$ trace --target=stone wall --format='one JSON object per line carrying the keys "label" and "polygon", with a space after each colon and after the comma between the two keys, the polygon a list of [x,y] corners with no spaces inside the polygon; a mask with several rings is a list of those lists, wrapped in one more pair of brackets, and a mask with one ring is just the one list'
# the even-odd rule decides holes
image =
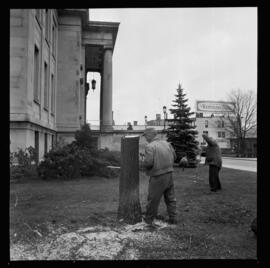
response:
{"label": "stone wall", "polygon": [[[107,133],[100,133],[97,131],[93,131],[93,136],[97,138],[98,139],[97,143],[98,147],[98,149],[103,149],[107,148],[112,151],[121,151],[121,139],[123,136],[130,135],[137,135],[141,136],[139,142],[139,151],[143,153],[145,146],[147,143],[144,137],[142,137],[143,131],[118,131]],[[63,142],[61,143],[65,144],[69,143],[75,140],[74,135],[74,133],[66,133],[62,132],[64,133],[58,133],[58,141]],[[162,133],[163,132],[158,132],[158,137],[163,140],[166,140],[166,134]]]}
{"label": "stone wall", "polygon": [[83,116],[84,107],[82,107],[84,104],[84,84],[80,84],[80,78],[82,78],[81,64],[84,71],[84,58],[82,58],[81,34],[82,28],[80,17],[62,16],[59,19],[58,57],[58,75],[57,108],[57,130],[61,132],[66,131],[73,131],[80,129],[81,119]]}
{"label": "stone wall", "polygon": [[[147,142],[146,139],[142,136],[143,132],[123,131],[122,133],[120,132],[105,134],[107,133],[100,134],[98,137],[98,147],[101,148],[108,148],[109,150],[116,151],[121,151],[121,139],[123,136],[130,135],[138,135],[140,136],[139,145],[139,150],[140,152],[144,152],[145,144],[146,146]],[[166,134],[164,134],[160,132],[157,136],[161,139],[164,140],[166,140]]]}

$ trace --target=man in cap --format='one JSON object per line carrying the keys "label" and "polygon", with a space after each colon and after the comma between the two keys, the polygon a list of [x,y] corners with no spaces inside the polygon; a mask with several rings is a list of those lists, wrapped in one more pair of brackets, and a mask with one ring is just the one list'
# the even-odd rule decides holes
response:
{"label": "man in cap", "polygon": [[173,224],[177,224],[176,217],[176,200],[174,192],[173,173],[173,165],[176,158],[175,152],[171,144],[165,141],[158,139],[157,135],[157,131],[153,128],[147,128],[143,135],[148,143],[145,149],[145,155],[144,160],[142,164],[146,171],[146,174],[150,176],[148,192],[148,202],[146,207],[146,211],[145,222],[152,225],[154,218],[158,217],[157,216],[158,208],[162,195],[164,196],[164,200],[166,204],[169,217],[169,223]]}
{"label": "man in cap", "polygon": [[206,153],[205,164],[209,165],[209,183],[210,189],[212,192],[216,192],[217,190],[221,190],[221,184],[219,178],[219,172],[221,168],[222,164],[221,151],[217,142],[212,138],[205,134],[202,135],[203,139],[204,138],[208,145],[206,149]]}

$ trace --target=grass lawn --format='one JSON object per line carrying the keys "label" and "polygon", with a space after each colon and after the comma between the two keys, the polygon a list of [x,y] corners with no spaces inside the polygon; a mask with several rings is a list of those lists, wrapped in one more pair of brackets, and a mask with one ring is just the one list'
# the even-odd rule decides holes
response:
{"label": "grass lawn", "polygon": [[[191,259],[195,258],[206,259],[212,258],[219,259],[256,259],[257,239],[250,230],[250,224],[257,212],[256,193],[257,173],[223,168],[220,174],[221,183],[223,188],[221,192],[210,193],[208,183],[208,167],[201,165],[199,169],[199,177],[195,178],[195,169],[175,169],[174,176],[178,216],[178,223],[175,228],[169,228],[158,231],[166,238],[156,243],[145,240],[143,242],[133,241],[132,245],[136,250],[139,259]],[[79,228],[99,225],[115,227],[120,224],[116,221],[118,204],[118,178],[108,179],[95,177],[69,181],[48,181],[36,180],[20,182],[10,184],[10,245],[23,244],[34,244],[67,232],[73,232]],[[140,172],[140,198],[143,212],[145,208],[147,197],[148,178]],[[158,213],[166,217],[166,208],[162,199]],[[122,259],[123,250],[114,258]],[[132,246],[127,243],[126,248]]]}

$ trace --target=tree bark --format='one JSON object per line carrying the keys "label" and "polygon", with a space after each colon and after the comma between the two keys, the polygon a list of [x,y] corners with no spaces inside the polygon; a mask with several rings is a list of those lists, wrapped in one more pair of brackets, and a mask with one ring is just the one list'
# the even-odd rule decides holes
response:
{"label": "tree bark", "polygon": [[119,196],[118,219],[123,219],[125,223],[134,224],[141,221],[141,207],[139,197],[139,137],[135,136],[126,136],[121,139],[121,172],[119,186]]}

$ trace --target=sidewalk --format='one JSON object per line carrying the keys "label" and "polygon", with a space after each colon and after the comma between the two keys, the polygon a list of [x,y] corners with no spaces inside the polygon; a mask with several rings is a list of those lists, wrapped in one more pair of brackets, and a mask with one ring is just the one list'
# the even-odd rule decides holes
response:
{"label": "sidewalk", "polygon": [[246,158],[232,157],[228,157],[222,156],[222,158],[229,159],[241,160],[252,161],[257,161],[257,158]]}

